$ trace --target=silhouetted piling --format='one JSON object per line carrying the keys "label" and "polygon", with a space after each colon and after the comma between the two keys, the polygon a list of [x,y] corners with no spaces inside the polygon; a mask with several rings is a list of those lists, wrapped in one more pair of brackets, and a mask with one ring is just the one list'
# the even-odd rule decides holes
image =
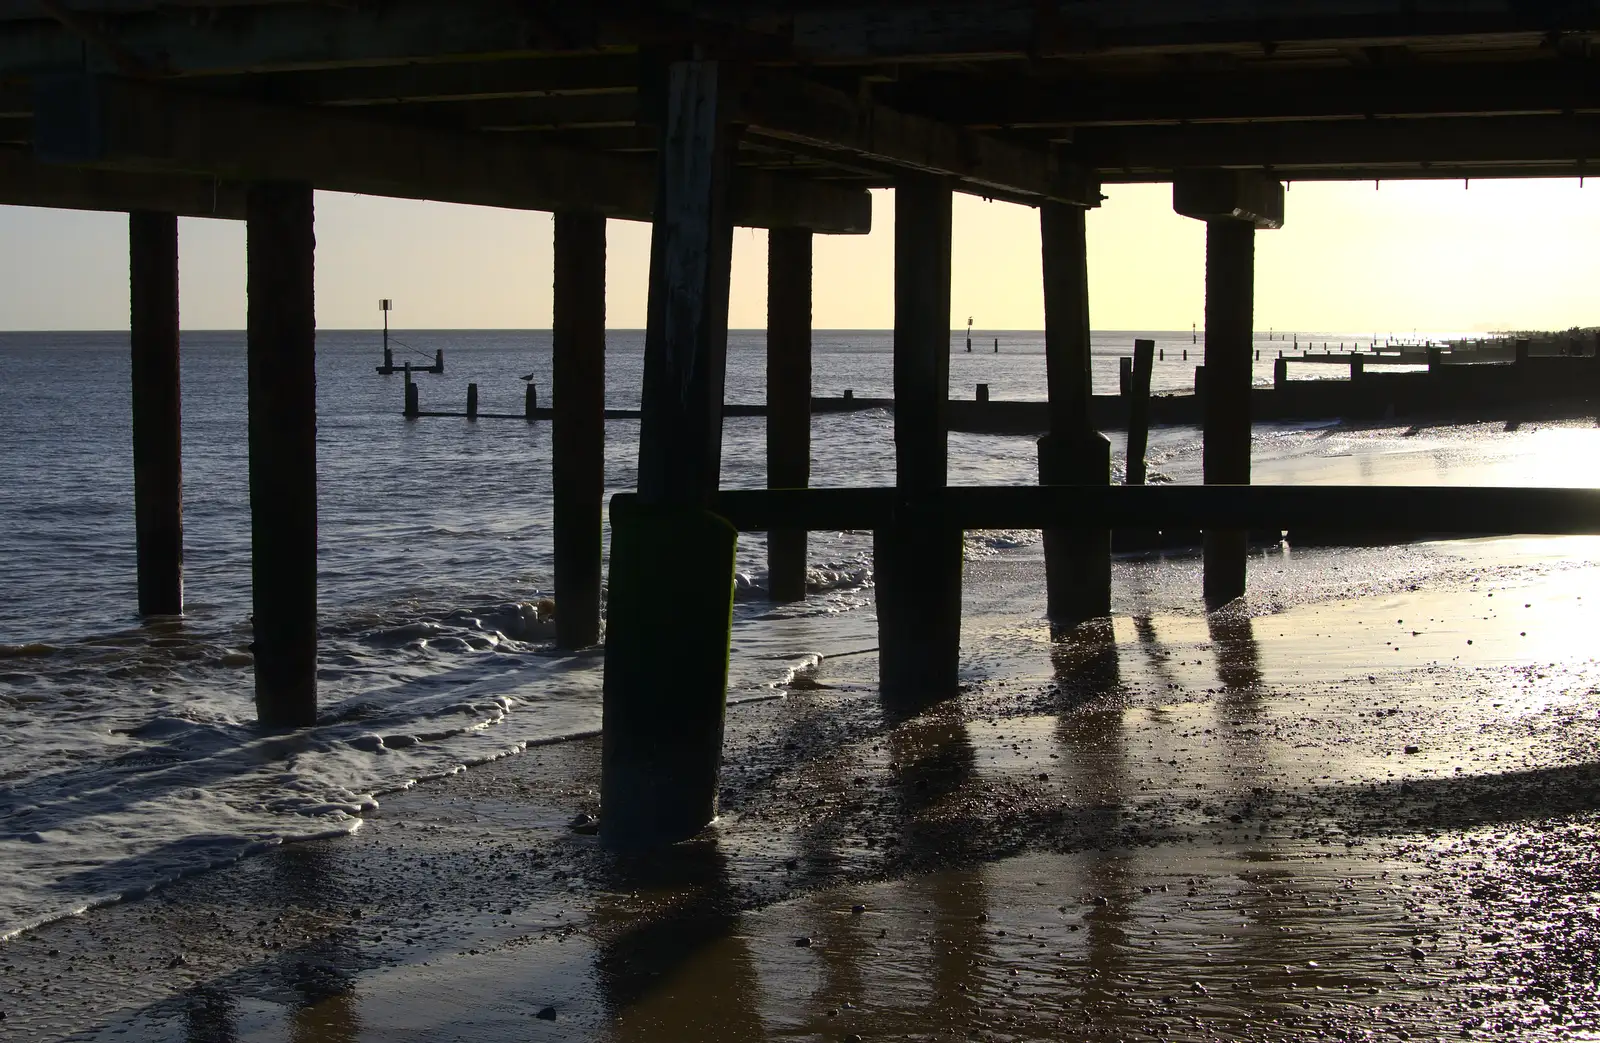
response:
{"label": "silhouetted piling", "polygon": [[173,615],[183,612],[181,405],[179,358],[178,237],[176,216],[167,213],[135,212],[129,214],[132,426],[139,613],[143,615]]}
{"label": "silhouetted piling", "polygon": [[476,420],[478,416],[478,385],[475,383],[469,383],[467,388],[466,403],[466,417],[470,420]]}
{"label": "silhouetted piling", "polygon": [[258,716],[263,725],[277,727],[309,726],[316,722],[317,581],[317,515],[313,191],[307,183],[269,182],[252,185],[247,191],[247,332],[254,656]]}
{"label": "silhouetted piling", "polygon": [[[554,235],[552,473],[554,520],[554,571],[557,646],[566,649],[589,647],[599,641],[602,579],[604,471],[606,217],[595,213],[557,212]],[[537,389],[530,380],[524,410],[531,417],[537,406]]]}
{"label": "silhouetted piling", "polygon": [[[1204,433],[1203,468],[1205,484],[1250,484],[1250,410],[1254,227],[1243,221],[1216,219],[1207,222],[1206,279],[1206,321],[1208,333],[1202,408]],[[1247,538],[1246,530],[1207,530],[1204,536],[1204,595],[1208,605],[1217,606],[1245,593]]]}
{"label": "silhouetted piling", "polygon": [[404,414],[407,418],[416,419],[420,413],[418,386],[413,382],[407,381],[404,387],[405,404],[404,409]]}
{"label": "silhouetted piling", "polygon": [[[1040,483],[1047,485],[1104,485],[1110,482],[1110,442],[1091,426],[1090,326],[1084,210],[1048,202],[1040,207],[1050,433],[1038,441]],[[1055,624],[1067,626],[1110,613],[1111,542],[1110,529],[1063,527],[1043,530],[1048,614]]]}
{"label": "silhouetted piling", "polygon": [[524,407],[524,419],[530,423],[535,420],[538,407],[538,394],[536,384],[530,381],[525,386]]}
{"label": "silhouetted piling", "polygon": [[1119,357],[1119,394],[1125,398],[1132,393],[1134,358],[1126,356]]}
{"label": "silhouetted piling", "polygon": [[956,694],[961,616],[962,530],[918,504],[944,488],[947,478],[947,405],[949,393],[949,324],[952,191],[948,181],[932,175],[906,173],[896,183],[894,375],[897,485],[907,506],[891,526],[874,532],[875,591],[878,615],[881,696],[891,708],[914,709]]}
{"label": "silhouetted piling", "polygon": [[1146,480],[1146,454],[1148,439],[1150,393],[1153,364],[1154,341],[1141,339],[1136,339],[1130,390],[1126,472],[1126,485],[1144,485]]}
{"label": "silhouetted piling", "polygon": [[977,402],[986,403],[990,401],[989,385],[985,383],[981,384],[977,384],[975,390],[975,398]]}
{"label": "silhouetted piling", "polygon": [[[766,360],[766,451],[768,488],[805,488],[809,485],[813,233],[804,229],[774,229],[769,232],[767,356]],[[779,603],[804,599],[807,581],[807,534],[804,529],[781,529],[768,532],[768,590],[770,599]]]}
{"label": "silhouetted piling", "polygon": [[613,512],[603,706],[601,838],[612,848],[639,849],[686,839],[712,821],[716,808],[729,653],[736,530],[707,508],[718,488],[732,232],[729,191],[735,138],[728,121],[734,88],[720,62],[674,61],[665,71],[660,107],[664,119],[654,212],[640,433],[637,509],[622,517]]}

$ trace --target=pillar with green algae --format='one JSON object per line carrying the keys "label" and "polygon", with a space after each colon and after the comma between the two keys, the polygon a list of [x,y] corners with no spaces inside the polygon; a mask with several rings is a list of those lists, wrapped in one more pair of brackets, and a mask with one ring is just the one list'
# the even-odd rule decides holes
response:
{"label": "pillar with green algae", "polygon": [[729,72],[718,60],[686,60],[666,65],[657,198],[653,227],[636,509],[613,514],[603,707],[601,840],[612,849],[641,850],[690,838],[715,818],[729,649],[736,532],[708,509],[718,487],[732,235],[729,190],[734,149]]}

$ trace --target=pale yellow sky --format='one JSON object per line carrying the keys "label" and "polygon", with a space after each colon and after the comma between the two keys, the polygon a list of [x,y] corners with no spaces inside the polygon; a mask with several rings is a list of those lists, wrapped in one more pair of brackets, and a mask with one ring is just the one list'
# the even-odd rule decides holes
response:
{"label": "pale yellow sky", "polygon": [[[1600,276],[1600,187],[1571,180],[1404,182],[1291,185],[1284,229],[1257,235],[1256,325],[1259,329],[1370,331],[1549,328],[1600,323],[1590,284]],[[550,215],[375,198],[318,194],[318,318],[324,328],[373,328],[379,296],[396,299],[395,328],[548,328],[551,319]],[[126,329],[126,218],[116,215],[0,207],[0,329]],[[1089,216],[1092,322],[1098,329],[1183,329],[1203,318],[1204,228],[1171,212],[1170,185],[1110,186],[1106,203]],[[956,196],[951,327],[972,316],[980,329],[1038,329],[1042,322],[1037,212],[1027,208]],[[818,328],[884,328],[892,325],[893,194],[875,193],[874,233],[864,237],[819,237],[816,250],[814,322]],[[244,319],[244,231],[239,223],[187,220],[181,222],[183,323],[188,328],[240,328]],[[608,319],[613,328],[639,328],[645,323],[649,227],[615,220],[609,230]],[[730,326],[753,329],[765,324],[765,234],[737,230]]]}

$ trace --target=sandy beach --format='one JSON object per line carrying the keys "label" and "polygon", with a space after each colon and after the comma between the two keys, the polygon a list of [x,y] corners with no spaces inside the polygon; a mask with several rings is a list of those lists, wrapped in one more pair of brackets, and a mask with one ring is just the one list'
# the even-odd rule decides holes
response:
{"label": "sandy beach", "polygon": [[[1430,589],[1391,588],[1279,607],[1269,581],[1284,552],[1266,552],[1252,567],[1260,593],[1222,614],[1121,616],[1056,636],[1038,619],[1038,570],[1002,557],[968,564],[967,692],[913,720],[886,720],[873,694],[874,655],[825,660],[782,698],[730,707],[720,822],[701,839],[649,858],[615,858],[576,820],[597,810],[599,742],[555,743],[388,796],[354,836],[288,846],[13,940],[0,963],[0,1035],[18,1039],[354,1041],[358,1040],[1137,1039],[1600,1038],[1595,891],[1600,667],[1580,652],[1595,629],[1596,569],[1586,541],[1491,541],[1440,545],[1461,564]],[[1149,568],[1193,568],[1181,555]]]}

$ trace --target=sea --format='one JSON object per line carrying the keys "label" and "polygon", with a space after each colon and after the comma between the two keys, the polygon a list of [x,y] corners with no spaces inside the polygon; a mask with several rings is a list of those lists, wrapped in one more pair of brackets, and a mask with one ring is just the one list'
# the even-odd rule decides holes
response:
{"label": "sea", "polygon": [[[387,794],[536,746],[594,734],[600,723],[601,651],[558,654],[531,605],[552,594],[550,424],[518,419],[404,418],[402,377],[377,375],[381,335],[373,330],[318,333],[320,726],[270,735],[254,727],[244,333],[189,331],[182,336],[185,616],[142,624],[136,613],[127,333],[0,333],[0,939],[286,843],[353,832]],[[1264,483],[1600,485],[1600,434],[1588,423],[1349,426],[1330,419],[1254,426],[1254,480]],[[822,661],[876,646],[869,532],[812,533],[810,597],[777,610],[766,601],[762,534],[740,536],[729,702],[781,700],[795,677]],[[1594,553],[1591,543],[1466,541],[1382,549],[1264,549],[1252,561],[1251,613],[1406,588],[1494,568],[1553,567]],[[446,372],[417,375],[422,409],[463,411],[468,382],[479,384],[481,411],[521,414],[526,377],[551,401],[549,331],[396,331],[395,359],[425,365],[442,348]],[[1009,331],[952,332],[951,397],[971,397],[982,383],[996,400],[1042,400],[1046,393],[1043,334]],[[814,419],[812,484],[839,487],[893,483],[892,416],[873,410]],[[1201,617],[1198,557],[1183,551],[1118,558],[1114,573],[1116,616]],[[891,395],[893,338],[886,331],[816,331],[813,394]],[[1095,392],[1116,392],[1119,362],[1139,336],[1156,340],[1155,392],[1189,390],[1205,347],[1190,331],[1097,331],[1092,339]],[[1037,480],[1034,438],[951,433],[948,480],[957,485],[1029,484]],[[1037,531],[969,533],[968,635],[987,612],[1040,623],[1044,605],[987,606],[980,594],[985,560],[1043,568]],[[734,489],[764,485],[764,420],[733,417],[723,426],[722,485]],[[1200,434],[1192,427],[1160,427],[1150,437],[1150,481],[1199,482]],[[607,334],[607,406],[638,406],[644,334],[618,329]],[[730,333],[725,398],[730,404],[764,401],[764,333]],[[1257,334],[1256,383],[1269,383],[1278,350],[1372,343],[1370,333]],[[607,423],[607,494],[634,486],[638,423]],[[963,673],[976,682],[1008,676],[1005,655],[964,653]],[[1336,378],[1342,366],[1302,366],[1295,376]],[[1123,472],[1123,434],[1112,432],[1115,476]],[[674,590],[658,591],[661,613],[673,612]]]}

